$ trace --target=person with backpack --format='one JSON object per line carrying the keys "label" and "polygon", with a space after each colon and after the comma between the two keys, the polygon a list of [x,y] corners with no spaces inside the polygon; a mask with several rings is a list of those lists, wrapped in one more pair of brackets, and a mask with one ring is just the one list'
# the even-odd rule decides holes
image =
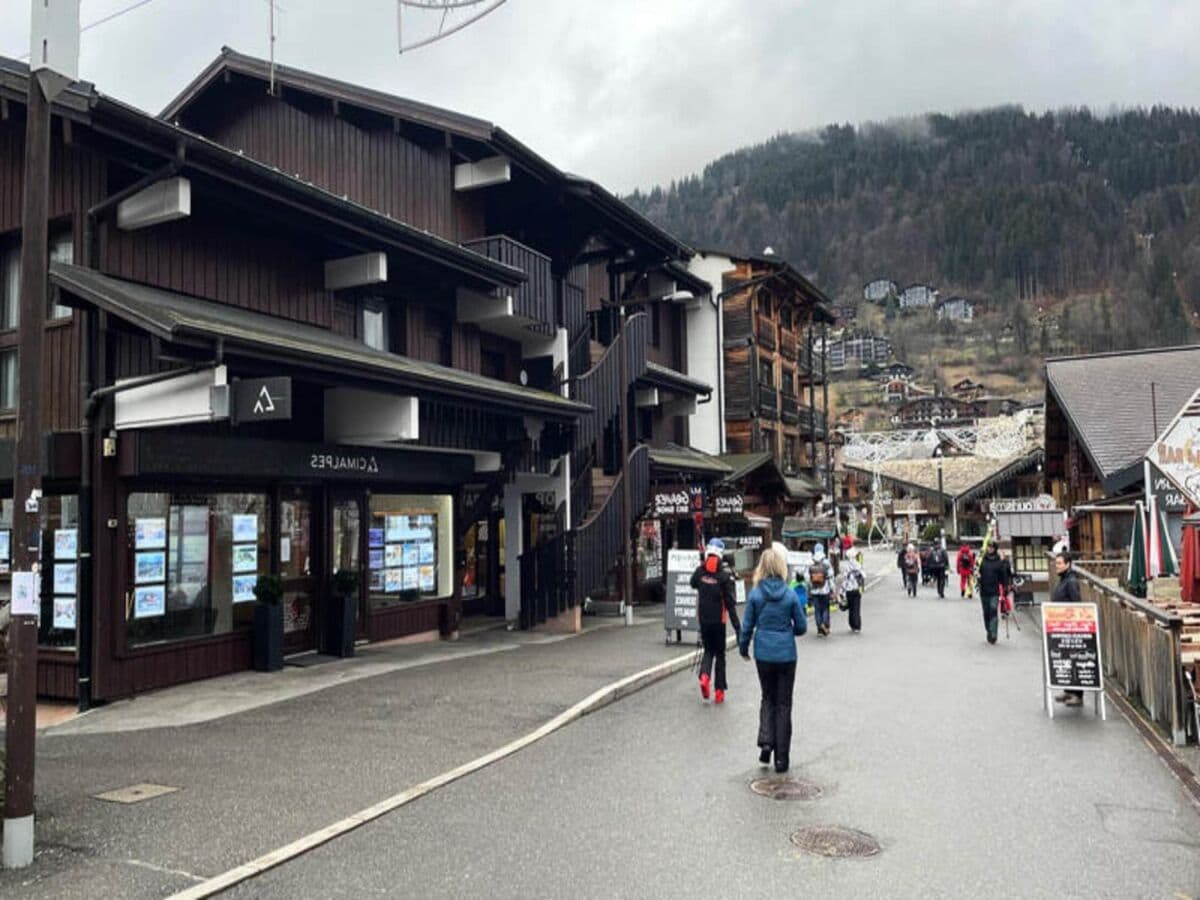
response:
{"label": "person with backpack", "polygon": [[754,642],[754,656],[761,688],[760,718],[757,738],[760,764],[769,765],[773,754],[775,771],[781,773],[788,771],[792,730],[791,712],[797,657],[795,638],[807,632],[807,619],[799,597],[784,583],[787,576],[786,548],[776,543],[762,551],[754,577],[754,586],[749,596],[739,636],[739,653],[748,662],[751,637]]}
{"label": "person with backpack", "polygon": [[[725,657],[726,651],[726,619],[732,623],[735,633],[741,632],[736,606],[736,586],[732,572],[723,562],[724,542],[715,537],[707,545],[704,559],[691,576],[691,587],[697,591],[697,615],[703,649],[699,684],[702,697],[707,700],[711,689],[715,687],[714,703],[723,704],[727,688]],[[715,684],[712,677],[715,663]]]}
{"label": "person with backpack", "polygon": [[911,597],[917,597],[917,588],[921,572],[921,563],[919,553],[913,544],[909,543],[904,552],[901,562],[904,575],[907,594]]}
{"label": "person with backpack", "polygon": [[971,579],[974,572],[976,560],[973,552],[967,543],[963,542],[958,552],[956,562],[956,569],[960,577],[960,594],[962,598],[969,598],[972,592]]}
{"label": "person with backpack", "polygon": [[948,556],[944,547],[938,541],[930,551],[927,563],[931,578],[937,589],[938,597],[943,600],[947,580]]}
{"label": "person with backpack", "polygon": [[834,570],[821,543],[817,543],[813,548],[812,559],[808,572],[808,593],[813,603],[818,635],[827,636],[830,630],[830,604],[834,594]]}
{"label": "person with backpack", "polygon": [[861,633],[861,601],[865,583],[865,575],[859,562],[851,556],[845,563],[841,577],[841,585],[842,607],[848,610],[849,627],[853,633]]}
{"label": "person with backpack", "polygon": [[979,584],[981,603],[988,643],[995,645],[998,635],[998,614],[1000,592],[1011,590],[1011,569],[1007,562],[1000,556],[995,542],[989,545],[980,565]]}

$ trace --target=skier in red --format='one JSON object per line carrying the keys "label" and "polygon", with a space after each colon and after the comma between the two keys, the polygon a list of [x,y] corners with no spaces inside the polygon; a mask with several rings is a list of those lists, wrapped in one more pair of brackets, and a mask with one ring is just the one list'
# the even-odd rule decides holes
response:
{"label": "skier in red", "polygon": [[960,591],[963,598],[970,596],[971,590],[971,579],[975,566],[975,555],[969,546],[964,542],[958,551],[956,563],[956,568],[960,578]]}

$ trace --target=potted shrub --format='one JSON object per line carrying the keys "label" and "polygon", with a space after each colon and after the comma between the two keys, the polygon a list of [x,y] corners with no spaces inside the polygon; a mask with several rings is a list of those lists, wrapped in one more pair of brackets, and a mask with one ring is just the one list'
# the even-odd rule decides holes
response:
{"label": "potted shrub", "polygon": [[341,657],[353,657],[356,632],[356,618],[360,588],[360,574],[357,570],[339,569],[333,577],[327,632],[327,641],[326,652]]}
{"label": "potted shrub", "polygon": [[268,574],[258,576],[254,589],[256,601],[254,613],[254,668],[259,671],[277,671],[283,668],[283,583],[280,577]]}

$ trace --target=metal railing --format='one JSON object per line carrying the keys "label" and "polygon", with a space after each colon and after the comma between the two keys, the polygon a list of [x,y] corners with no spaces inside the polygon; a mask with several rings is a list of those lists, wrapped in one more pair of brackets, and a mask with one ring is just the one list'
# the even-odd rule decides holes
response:
{"label": "metal railing", "polygon": [[[1074,564],[1079,584],[1081,601],[1096,603],[1099,612],[1101,652],[1105,678],[1117,686],[1128,699],[1142,708],[1150,720],[1178,744],[1186,742],[1186,709],[1180,649],[1183,620],[1179,615],[1159,608],[1122,590],[1091,571],[1111,569],[1109,562],[1080,560]],[[1049,590],[1051,597],[1059,579],[1051,566]]]}
{"label": "metal railing", "polygon": [[[618,560],[628,554],[632,523],[639,517],[649,498],[649,453],[647,445],[640,445],[630,454],[623,471],[614,482],[612,491],[603,505],[592,513],[579,527],[570,532],[570,556],[573,561],[573,602],[581,602],[587,597],[599,593],[605,586]],[[624,510],[624,488],[623,479],[630,479],[630,510]]]}
{"label": "metal railing", "polygon": [[534,320],[536,324],[531,327],[540,332],[551,334],[557,322],[555,285],[549,257],[504,235],[498,235],[465,242],[463,246],[486,257],[519,269],[526,274],[527,280],[522,284],[510,289],[514,314]]}

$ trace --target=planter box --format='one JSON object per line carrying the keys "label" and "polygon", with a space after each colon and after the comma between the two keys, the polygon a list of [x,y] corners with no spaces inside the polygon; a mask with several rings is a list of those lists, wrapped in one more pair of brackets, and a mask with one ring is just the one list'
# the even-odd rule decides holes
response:
{"label": "planter box", "polygon": [[256,603],[254,611],[254,638],[253,657],[255,670],[268,672],[281,670],[283,666],[283,609],[281,605],[268,605]]}
{"label": "planter box", "polygon": [[328,654],[344,658],[353,656],[356,634],[357,597],[351,594],[343,597],[330,597],[324,652]]}

